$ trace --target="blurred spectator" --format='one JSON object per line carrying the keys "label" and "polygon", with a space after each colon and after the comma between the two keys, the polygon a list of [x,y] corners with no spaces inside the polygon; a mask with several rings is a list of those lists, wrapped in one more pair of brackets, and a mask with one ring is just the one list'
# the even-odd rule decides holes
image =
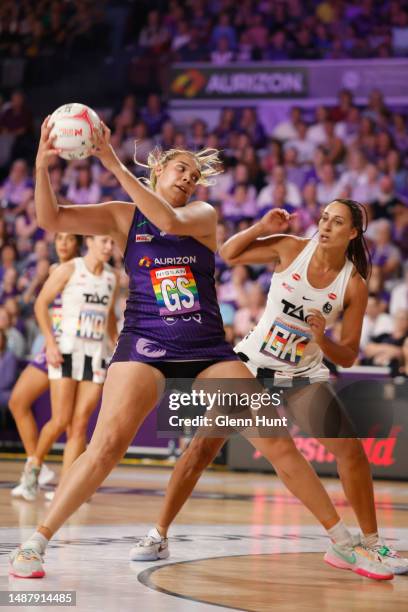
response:
{"label": "blurred spectator", "polygon": [[190,29],[190,38],[189,42],[181,47],[178,52],[176,57],[177,61],[184,62],[194,62],[209,61],[209,56],[207,47],[203,42],[200,30],[194,27]]}
{"label": "blurred spectator", "polygon": [[33,182],[29,174],[28,165],[26,161],[18,158],[12,165],[8,176],[0,188],[0,199],[2,208],[7,210],[6,216],[11,220],[22,210],[23,204],[29,196],[33,194]]}
{"label": "blurred spectator", "polygon": [[289,182],[295,184],[300,190],[302,187],[304,182],[305,174],[305,170],[303,166],[298,162],[298,152],[295,148],[291,147],[284,148],[284,155],[283,164],[285,168],[287,178]]}
{"label": "blurred spectator", "polygon": [[125,160],[133,160],[135,156],[138,161],[142,163],[146,163],[148,155],[154,146],[153,141],[148,134],[148,127],[144,121],[138,121],[134,126],[131,131],[125,139],[122,144],[120,151]]}
{"label": "blurred spectator", "polygon": [[320,205],[326,204],[341,196],[340,195],[341,189],[341,183],[336,179],[335,170],[333,164],[327,162],[322,165],[319,177],[321,179],[317,185],[317,200]]}
{"label": "blurred spectator", "polygon": [[191,126],[191,134],[188,140],[188,147],[195,151],[205,147],[207,138],[207,125],[204,120],[199,119],[195,119]]}
{"label": "blurred spectator", "polygon": [[157,94],[150,94],[147,99],[146,106],[141,109],[141,118],[147,126],[150,137],[158,133],[159,133],[164,123],[170,118],[166,111],[165,111]]}
{"label": "blurred spectator", "polygon": [[172,51],[177,52],[180,48],[189,43],[191,39],[190,26],[186,20],[180,20],[176,25],[176,31],[172,37],[171,46]]}
{"label": "blurred spectator", "polygon": [[234,53],[230,46],[229,38],[225,37],[222,37],[217,40],[215,49],[210,53],[210,59],[212,63],[216,65],[220,65],[227,64],[233,61],[234,57]]}
{"label": "blurred spectator", "polygon": [[267,48],[269,35],[268,29],[261,14],[255,13],[252,17],[251,22],[246,32],[247,34],[248,40],[252,47],[259,50],[259,57],[263,57],[262,56],[263,51]]}
{"label": "blurred spectator", "polygon": [[303,120],[299,120],[296,125],[296,137],[293,139],[289,139],[284,148],[294,148],[297,152],[297,159],[300,164],[304,164],[309,163],[312,161],[316,146],[314,142],[307,138],[307,134],[308,130],[307,125]]}
{"label": "blurred spectator", "polygon": [[393,330],[389,333],[383,333],[378,336],[372,338],[370,342],[365,346],[364,356],[361,362],[364,365],[370,365],[389,366],[391,371],[391,376],[395,377],[398,376],[403,360],[403,353],[402,348],[408,336],[408,311],[400,310],[395,313],[393,320]]}
{"label": "blurred spectator", "polygon": [[274,129],[272,134],[275,139],[282,141],[291,140],[295,140],[298,136],[297,124],[301,119],[301,111],[299,107],[292,107],[290,110],[290,118],[279,123]]}
{"label": "blurred spectator", "polygon": [[91,168],[87,162],[76,163],[75,179],[74,180],[69,187],[67,193],[67,199],[73,203],[78,205],[83,204],[92,204],[100,202],[101,193],[101,189],[98,183],[93,178]]}
{"label": "blurred spectator", "polygon": [[332,121],[336,122],[345,121],[349,117],[350,113],[354,108],[353,103],[353,96],[352,92],[348,89],[341,89],[338,94],[338,105],[331,109],[330,113],[330,117]]}
{"label": "blurred spectator", "polygon": [[231,25],[229,13],[225,12],[219,15],[217,23],[213,29],[211,39],[211,46],[214,48],[218,48],[218,44],[220,40],[225,40],[228,44],[228,48],[235,49],[237,44],[237,34],[235,28]]}
{"label": "blurred spectator", "polygon": [[264,128],[258,119],[256,111],[254,108],[247,107],[242,109],[241,115],[238,121],[237,128],[240,131],[245,133],[250,139],[250,143],[256,148],[263,148],[266,143],[266,136]]}
{"label": "blurred spectator", "polygon": [[392,117],[393,119],[392,133],[393,139],[398,150],[402,153],[408,152],[408,135],[406,125],[406,118],[402,114],[398,113],[394,113]]}
{"label": "blurred spectator", "polygon": [[260,210],[273,204],[273,192],[276,185],[280,185],[284,186],[286,193],[287,203],[295,207],[301,206],[301,197],[299,189],[295,184],[288,181],[286,175],[285,168],[281,166],[278,166],[274,168],[269,184],[260,191],[257,200],[257,206]]}
{"label": "blurred spectator", "polygon": [[16,357],[11,350],[7,348],[7,338],[3,329],[0,329],[0,408],[7,409],[12,388],[16,381],[18,372],[17,361]]}
{"label": "blurred spectator", "polygon": [[17,359],[23,359],[25,352],[25,341],[23,335],[14,327],[11,324],[10,316],[4,306],[0,306],[0,333],[3,332],[7,339],[7,349],[13,353]]}
{"label": "blurred spectator", "polygon": [[388,334],[392,332],[393,320],[389,314],[383,312],[381,303],[377,294],[370,294],[368,298],[367,306],[363,321],[360,343],[360,348],[364,349],[372,337],[377,337],[383,334]]}
{"label": "blurred spectator", "polygon": [[386,156],[384,162],[385,162],[382,169],[392,178],[395,191],[399,194],[404,194],[408,195],[408,169],[403,165],[403,161],[400,152],[394,149],[391,149]]}
{"label": "blurred spectator", "polygon": [[16,248],[13,244],[6,244],[1,248],[0,259],[0,280],[1,282],[5,274],[8,269],[16,269],[17,264],[19,255]]}
{"label": "blurred spectator", "polygon": [[260,319],[265,309],[266,297],[261,286],[257,284],[253,284],[246,293],[246,304],[236,312],[234,320],[234,330],[237,337],[242,338],[254,328]]}
{"label": "blurred spectator", "polygon": [[19,292],[17,288],[17,270],[13,267],[12,267],[5,270],[2,280],[0,284],[0,305],[3,305],[8,298],[18,296]]}
{"label": "blurred spectator", "polygon": [[396,285],[391,291],[390,308],[390,313],[393,317],[399,310],[404,310],[408,311],[408,263],[406,260],[404,267],[404,280]]}
{"label": "blurred spectator", "polygon": [[380,267],[384,279],[394,277],[400,266],[401,256],[399,249],[392,244],[391,227],[391,223],[385,219],[379,219],[375,224],[373,234],[373,246],[371,251],[372,259],[372,265]]}
{"label": "blurred spectator", "polygon": [[326,143],[327,137],[325,127],[325,123],[328,119],[328,110],[323,106],[317,106],[315,113],[315,118],[312,124],[307,131],[307,139],[316,146],[322,145]]}
{"label": "blurred spectator", "polygon": [[33,127],[33,120],[31,111],[28,106],[24,93],[22,91],[16,90],[11,94],[10,101],[3,106],[0,113],[0,139],[2,138],[3,142],[7,149],[4,153],[4,158],[0,160],[0,166],[7,162],[8,154],[16,157],[26,155],[31,153],[31,142]]}
{"label": "blurred spectator", "polygon": [[6,222],[3,216],[2,217],[3,214],[1,210],[0,213],[0,251],[4,245],[7,244],[10,238],[9,235]]}
{"label": "blurred spectator", "polygon": [[34,243],[44,237],[44,230],[38,227],[35,212],[35,203],[34,199],[30,197],[24,207],[24,211],[16,218],[15,230],[16,238],[28,238],[30,243]]}
{"label": "blurred spectator", "polygon": [[390,176],[386,175],[379,180],[379,189],[378,198],[373,203],[373,219],[383,218],[381,217],[391,220],[396,205],[398,201],[392,179]]}
{"label": "blurred spectator", "polygon": [[147,16],[147,23],[140,32],[138,42],[139,47],[146,56],[153,55],[158,56],[169,46],[170,34],[167,28],[163,25],[160,13],[156,10],[151,10]]}
{"label": "blurred spectator", "polygon": [[292,46],[289,41],[285,30],[280,29],[271,34],[269,41],[269,46],[265,49],[263,57],[265,60],[276,61],[284,61],[290,59],[291,52]]}
{"label": "blurred spectator", "polygon": [[256,215],[256,201],[254,197],[251,197],[250,189],[251,188],[242,183],[238,183],[233,189],[230,198],[227,197],[222,204],[222,215],[224,220],[236,223],[244,219],[254,219]]}

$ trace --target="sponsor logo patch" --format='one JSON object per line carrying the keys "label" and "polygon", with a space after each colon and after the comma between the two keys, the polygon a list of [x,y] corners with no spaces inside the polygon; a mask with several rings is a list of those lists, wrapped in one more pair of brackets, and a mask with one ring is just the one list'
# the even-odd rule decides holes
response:
{"label": "sponsor logo patch", "polygon": [[292,276],[292,278],[296,281],[297,281],[301,280],[301,276],[297,273],[293,273]]}
{"label": "sponsor logo patch", "polygon": [[152,262],[152,261],[149,257],[145,256],[139,260],[139,264],[137,264],[141,267],[145,267],[149,268],[151,266]]}
{"label": "sponsor logo patch", "polygon": [[145,243],[146,242],[150,242],[153,240],[154,236],[150,234],[137,234],[135,237],[135,242],[141,242]]}

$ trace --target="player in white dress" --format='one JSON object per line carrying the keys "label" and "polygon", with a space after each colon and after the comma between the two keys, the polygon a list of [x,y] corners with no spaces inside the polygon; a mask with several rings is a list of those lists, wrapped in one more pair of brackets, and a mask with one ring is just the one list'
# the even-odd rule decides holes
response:
{"label": "player in white dress", "polygon": [[[384,579],[377,567],[379,563],[385,572],[408,573],[408,561],[382,542],[378,536],[372,479],[369,464],[360,440],[354,436],[353,429],[328,381],[329,371],[323,364],[323,356],[342,367],[351,367],[358,355],[362,323],[368,296],[365,280],[370,272],[364,237],[364,219],[361,205],[351,200],[336,200],[323,210],[316,239],[308,240],[285,234],[272,235],[280,224],[282,232],[288,227],[289,215],[285,211],[276,209],[268,212],[260,222],[230,238],[219,251],[228,264],[264,264],[276,261],[277,265],[272,279],[265,311],[256,328],[234,348],[252,372],[262,381],[272,378],[275,385],[286,387],[284,399],[287,410],[304,430],[317,437],[336,458],[338,470],[346,496],[355,513],[362,531],[361,544],[351,551],[351,535],[339,517],[328,525],[317,512],[316,517],[326,529],[332,541],[324,559],[335,567],[351,570],[371,578]],[[167,530],[192,491],[202,472],[217,454],[226,439],[196,436],[176,465],[168,486],[166,497],[155,528],[130,551],[131,560],[152,560],[168,557]],[[337,343],[324,333],[335,322],[342,312],[341,340]],[[372,564],[369,568],[364,558]]]}
{"label": "player in white dress", "polygon": [[[62,474],[66,471],[76,458],[85,450],[87,423],[101,396],[103,383],[106,377],[108,350],[107,335],[115,343],[117,339],[116,319],[114,313],[117,279],[114,270],[108,263],[113,251],[113,240],[108,236],[88,236],[86,240],[88,249],[85,256],[76,258],[59,266],[48,278],[36,301],[35,312],[46,342],[46,354],[50,384],[52,417],[41,431],[30,465],[26,499],[34,501],[38,488],[38,475],[45,456],[56,440],[68,429],[67,441],[65,445]],[[56,338],[49,313],[49,306],[58,294],[61,294],[60,331]]]}
{"label": "player in white dress", "polygon": [[[11,490],[11,496],[20,497],[30,502],[31,493],[26,484],[26,477],[29,472],[30,462],[38,441],[38,428],[32,412],[32,405],[49,387],[48,371],[45,352],[45,348],[33,358],[20,375],[13,389],[9,402],[9,407],[14,419],[27,456],[27,460],[18,485]],[[60,264],[79,256],[82,243],[82,236],[60,232],[55,235],[55,249],[59,262],[50,267],[50,274]],[[54,331],[58,335],[60,319],[60,300],[58,295],[51,308]],[[40,486],[47,485],[54,477],[54,472],[43,462],[39,478]]]}

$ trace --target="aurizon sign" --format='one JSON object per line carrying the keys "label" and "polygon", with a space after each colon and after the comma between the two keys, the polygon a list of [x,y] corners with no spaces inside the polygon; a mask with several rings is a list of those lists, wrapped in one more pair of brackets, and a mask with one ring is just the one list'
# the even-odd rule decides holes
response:
{"label": "aurizon sign", "polygon": [[298,68],[294,67],[224,67],[210,66],[208,67],[174,67],[171,72],[170,83],[170,97],[178,99],[191,99],[266,98],[292,98],[306,97],[308,93],[308,80],[307,68],[303,67]]}

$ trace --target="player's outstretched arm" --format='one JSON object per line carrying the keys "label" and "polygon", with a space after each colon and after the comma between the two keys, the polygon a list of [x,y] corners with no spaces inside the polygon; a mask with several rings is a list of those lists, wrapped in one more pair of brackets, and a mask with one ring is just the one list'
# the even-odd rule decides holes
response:
{"label": "player's outstretched arm", "polygon": [[242,231],[236,234],[226,241],[221,247],[219,251],[221,257],[230,265],[245,264],[269,263],[280,258],[280,246],[286,241],[295,239],[282,233],[288,228],[291,215],[286,211],[282,209],[274,209],[267,212],[262,219],[249,228]]}
{"label": "player's outstretched arm", "polygon": [[36,300],[34,308],[35,314],[41,331],[45,339],[47,362],[56,367],[62,362],[62,357],[54,336],[51,317],[49,311],[50,306],[58,294],[62,292],[65,286],[69,280],[74,270],[74,265],[72,260],[56,267],[44,284]]}
{"label": "player's outstretched arm", "polygon": [[127,202],[109,202],[100,204],[81,206],[59,206],[49,178],[48,168],[51,158],[60,152],[54,146],[50,133],[52,128],[48,116],[42,124],[40,141],[36,159],[36,173],[35,200],[37,219],[39,226],[49,231],[74,233],[84,235],[111,235],[121,248],[125,244],[129,228],[134,212],[134,205]]}

